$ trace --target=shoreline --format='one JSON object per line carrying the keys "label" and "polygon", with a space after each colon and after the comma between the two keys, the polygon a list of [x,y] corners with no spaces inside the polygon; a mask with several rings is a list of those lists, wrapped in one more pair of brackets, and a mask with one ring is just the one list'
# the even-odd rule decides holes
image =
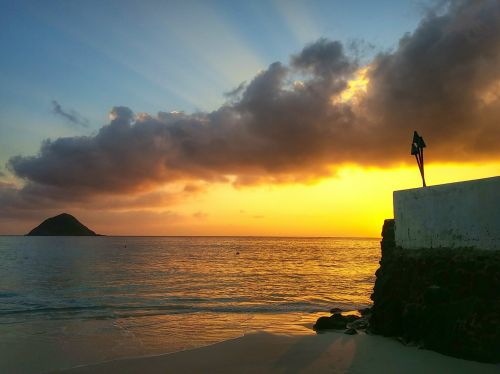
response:
{"label": "shoreline", "polygon": [[271,372],[342,373],[382,372],[387,373],[441,373],[445,372],[462,373],[478,372],[485,373],[497,373],[500,368],[499,364],[489,364],[455,358],[412,346],[405,346],[394,339],[361,333],[353,336],[337,332],[327,332],[319,334],[287,335],[259,331],[199,348],[153,356],[122,359],[56,371],[60,373],[74,374],[99,373],[150,373],[205,372],[230,373],[236,372],[261,373]]}

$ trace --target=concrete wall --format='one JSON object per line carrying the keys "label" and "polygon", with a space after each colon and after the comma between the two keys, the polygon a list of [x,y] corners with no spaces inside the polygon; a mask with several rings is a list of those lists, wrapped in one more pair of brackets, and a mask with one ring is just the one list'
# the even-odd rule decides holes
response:
{"label": "concrete wall", "polygon": [[496,177],[399,191],[395,191],[393,195],[394,202],[395,238],[396,245],[405,249],[434,248],[444,247],[449,248],[461,248],[468,247],[491,250],[500,250],[500,176]]}

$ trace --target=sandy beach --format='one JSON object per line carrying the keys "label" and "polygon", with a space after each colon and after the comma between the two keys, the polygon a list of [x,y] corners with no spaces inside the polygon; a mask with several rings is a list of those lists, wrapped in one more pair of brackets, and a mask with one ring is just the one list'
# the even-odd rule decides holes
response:
{"label": "sandy beach", "polygon": [[392,339],[364,334],[351,336],[333,332],[317,335],[289,336],[272,334],[264,332],[258,332],[202,348],[157,356],[119,360],[88,366],[84,366],[62,371],[64,373],[227,373],[403,373],[499,373],[500,365],[487,364],[453,358],[430,351],[404,345]]}

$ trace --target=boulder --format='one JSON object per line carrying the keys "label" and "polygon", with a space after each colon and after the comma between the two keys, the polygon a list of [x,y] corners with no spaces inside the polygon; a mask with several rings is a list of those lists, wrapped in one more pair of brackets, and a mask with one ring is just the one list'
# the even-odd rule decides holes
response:
{"label": "boulder", "polygon": [[356,320],[360,318],[354,315],[344,316],[338,313],[328,317],[321,317],[317,320],[315,325],[312,328],[316,331],[331,329],[338,330],[342,330],[346,328],[348,323],[354,322]]}
{"label": "boulder", "polygon": [[371,313],[371,307],[367,307],[369,308],[366,308],[358,310],[359,313],[363,316],[367,315]]}
{"label": "boulder", "polygon": [[353,328],[349,328],[345,330],[344,333],[345,334],[349,335],[353,335],[357,334],[357,331]]}

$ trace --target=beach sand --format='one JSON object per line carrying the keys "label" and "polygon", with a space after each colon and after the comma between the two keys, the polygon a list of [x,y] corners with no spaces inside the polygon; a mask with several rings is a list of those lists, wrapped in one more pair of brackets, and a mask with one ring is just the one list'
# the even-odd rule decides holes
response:
{"label": "beach sand", "polygon": [[487,364],[453,358],[430,351],[403,345],[397,341],[379,336],[361,334],[352,336],[333,332],[316,335],[298,335],[290,336],[273,334],[265,332],[257,332],[235,339],[196,349],[157,356],[118,360],[95,365],[79,367],[63,371],[65,373],[246,373],[422,373],[500,373],[500,365]]}

